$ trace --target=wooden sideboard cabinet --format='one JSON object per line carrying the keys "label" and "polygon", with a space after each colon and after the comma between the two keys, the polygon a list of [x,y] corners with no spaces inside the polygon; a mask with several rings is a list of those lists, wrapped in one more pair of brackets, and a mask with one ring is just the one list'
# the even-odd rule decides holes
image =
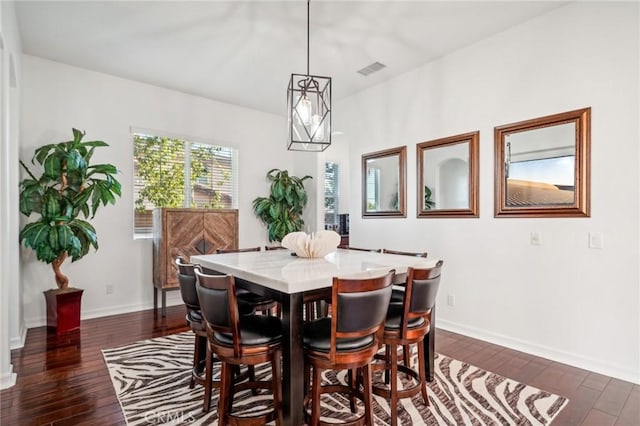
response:
{"label": "wooden sideboard cabinet", "polygon": [[189,261],[192,255],[215,253],[217,248],[230,249],[238,249],[238,210],[232,209],[200,209],[178,208],[158,208],[153,210],[153,272],[154,294],[154,310],[158,307],[158,291],[162,292],[162,316],[166,316],[166,291],[179,288],[175,259],[180,256]]}

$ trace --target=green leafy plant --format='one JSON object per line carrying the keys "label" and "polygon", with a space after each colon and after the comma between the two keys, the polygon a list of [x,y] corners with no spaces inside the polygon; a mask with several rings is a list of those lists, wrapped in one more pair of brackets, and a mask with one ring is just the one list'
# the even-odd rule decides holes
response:
{"label": "green leafy plant", "polygon": [[432,192],[429,187],[425,185],[424,188],[424,206],[425,210],[429,210],[434,208],[436,203],[434,202],[436,201],[431,200]]}
{"label": "green leafy plant", "polygon": [[302,231],[304,224],[302,214],[303,210],[307,203],[307,194],[304,188],[304,181],[313,177],[307,175],[301,178],[294,176],[290,176],[287,170],[272,169],[267,173],[267,177],[271,182],[270,193],[270,197],[258,197],[253,202],[253,207],[256,215],[267,225],[269,241],[281,241],[284,236],[291,232]]}
{"label": "green leafy plant", "polygon": [[86,133],[73,128],[73,141],[45,145],[36,149],[31,162],[40,164],[43,168],[41,176],[37,178],[21,160],[20,163],[30,177],[20,181],[20,212],[29,217],[33,212],[40,216],[36,221],[26,224],[20,232],[20,241],[35,251],[37,259],[52,265],[58,289],[67,289],[69,280],[60,270],[62,264],[69,255],[73,261],[79,260],[87,254],[91,246],[98,250],[98,242],[95,228],[88,221],[78,218],[81,214],[86,219],[92,219],[101,205],[114,204],[117,196],[121,196],[121,185],[114,176],[117,172],[116,166],[109,164],[90,164],[95,148],[109,146],[104,141],[81,141]]}

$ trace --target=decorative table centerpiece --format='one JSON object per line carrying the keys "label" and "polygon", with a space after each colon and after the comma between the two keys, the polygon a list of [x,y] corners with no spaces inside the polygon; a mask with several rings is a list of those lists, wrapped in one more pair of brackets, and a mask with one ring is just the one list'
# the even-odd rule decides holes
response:
{"label": "decorative table centerpiece", "polygon": [[314,233],[308,234],[304,232],[293,232],[286,235],[282,240],[282,246],[295,252],[297,256],[305,258],[322,258],[328,254],[336,250],[337,246],[340,244],[341,238],[339,234],[333,231],[326,230],[322,230]]}

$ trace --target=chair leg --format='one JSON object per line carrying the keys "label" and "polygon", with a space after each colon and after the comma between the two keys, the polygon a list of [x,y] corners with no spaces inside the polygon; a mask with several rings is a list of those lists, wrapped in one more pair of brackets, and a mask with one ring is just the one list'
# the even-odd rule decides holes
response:
{"label": "chair leg", "polygon": [[359,389],[364,386],[363,382],[363,378],[362,369],[361,367],[357,369],[357,371],[356,378],[357,376],[356,385],[356,389],[360,390]]}
{"label": "chair leg", "polygon": [[405,367],[409,367],[410,366],[410,362],[411,350],[410,345],[404,345],[403,347],[404,365]]}
{"label": "chair leg", "polygon": [[235,393],[234,386],[234,378],[231,367],[227,371],[227,396],[228,394],[226,411],[227,419],[227,423],[229,419],[229,415],[232,411],[233,401]]}
{"label": "chair leg", "polygon": [[398,394],[398,370],[397,365],[398,359],[398,349],[396,345],[389,345],[391,348],[390,352],[391,358],[391,373],[390,390],[391,426],[397,426],[397,420],[398,412],[397,414]]}
{"label": "chair leg", "polygon": [[349,369],[348,372],[348,381],[350,386],[352,390],[349,395],[350,403],[350,408],[352,413],[356,413],[356,400],[355,391],[357,388],[357,373],[355,369]]}
{"label": "chair leg", "polygon": [[321,370],[318,366],[314,366],[313,369],[312,396],[311,400],[312,406],[311,426],[318,426],[320,418],[320,409],[321,387]]}
{"label": "chair leg", "polygon": [[305,363],[304,366],[304,383],[303,387],[305,396],[311,391],[310,387],[311,383],[311,367],[309,363]]}
{"label": "chair leg", "polygon": [[230,365],[225,362],[221,362],[221,380],[218,407],[218,426],[227,426],[229,404],[229,400],[232,396],[229,392],[233,384],[233,382]]}
{"label": "chair leg", "polygon": [[276,426],[281,426],[283,423],[283,415],[281,405],[282,398],[281,387],[281,372],[280,351],[275,350],[272,356],[271,360],[272,376],[273,404],[276,417]]}
{"label": "chair leg", "polygon": [[389,362],[390,358],[390,346],[386,344],[385,349],[384,364],[384,382],[385,384],[389,384],[390,378],[390,374],[389,370],[390,366]]}
{"label": "chair leg", "polygon": [[205,368],[204,393],[204,397],[203,412],[207,412],[210,410],[212,387],[212,379],[213,369],[212,365],[213,357],[207,343],[206,355]]}
{"label": "chair leg", "polygon": [[313,313],[313,303],[305,303],[303,307],[303,317],[305,321],[310,321],[314,319],[315,319]]}
{"label": "chair leg", "polygon": [[190,381],[189,386],[190,389],[193,389],[195,385],[195,379],[193,375],[193,374],[196,370],[199,365],[200,360],[201,342],[200,336],[196,335],[195,336],[194,343],[194,347],[193,366],[192,373]]}
{"label": "chair leg", "polygon": [[418,353],[419,375],[420,383],[421,387],[421,391],[424,402],[427,407],[429,404],[426,382],[427,384],[426,370],[425,355],[423,342],[418,342],[417,347],[418,345]]}
{"label": "chair leg", "polygon": [[[248,375],[249,381],[254,382],[256,381],[255,374],[255,367],[252,365],[248,365]],[[256,389],[252,389],[251,392],[253,396],[258,395],[258,390]]]}
{"label": "chair leg", "polygon": [[372,383],[371,368],[371,364],[367,364],[362,368],[364,387],[365,423],[365,424],[370,426],[374,426],[373,413]]}
{"label": "chair leg", "polygon": [[329,316],[329,308],[330,304],[323,300],[322,299],[319,303],[320,309],[320,314],[318,314],[322,317],[326,317]]}

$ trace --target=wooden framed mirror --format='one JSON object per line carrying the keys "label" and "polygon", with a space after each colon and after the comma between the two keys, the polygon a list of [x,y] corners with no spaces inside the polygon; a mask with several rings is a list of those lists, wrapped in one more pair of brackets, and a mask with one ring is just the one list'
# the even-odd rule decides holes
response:
{"label": "wooden framed mirror", "polygon": [[590,217],[590,107],[567,112],[495,127],[494,131],[495,145],[495,217],[519,216],[524,217]]}
{"label": "wooden framed mirror", "polygon": [[362,154],[362,217],[406,217],[406,146],[402,146],[372,153]]}
{"label": "wooden framed mirror", "polygon": [[479,138],[479,131],[468,133],[425,142],[418,144],[416,153],[418,178],[417,193],[417,217],[421,218],[430,217],[478,217],[479,213],[478,162]]}

